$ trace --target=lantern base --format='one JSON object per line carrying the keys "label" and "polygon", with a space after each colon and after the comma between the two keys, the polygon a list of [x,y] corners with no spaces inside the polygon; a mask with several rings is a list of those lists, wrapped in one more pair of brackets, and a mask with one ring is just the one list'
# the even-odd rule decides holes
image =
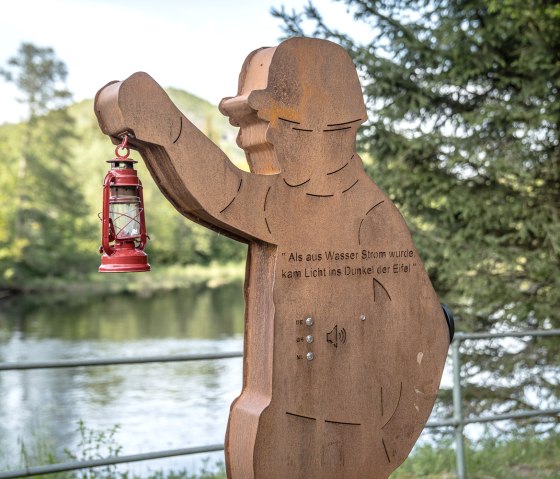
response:
{"label": "lantern base", "polygon": [[141,250],[125,248],[123,249],[118,249],[110,256],[105,253],[104,252],[101,258],[101,265],[98,270],[101,273],[116,273],[139,272],[151,271],[151,267],[148,261],[148,255]]}

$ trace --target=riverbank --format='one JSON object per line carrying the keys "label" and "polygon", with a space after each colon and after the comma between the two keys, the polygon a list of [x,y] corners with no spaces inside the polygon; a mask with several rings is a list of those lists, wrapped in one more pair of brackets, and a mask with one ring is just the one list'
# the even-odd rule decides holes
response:
{"label": "riverbank", "polygon": [[[541,436],[529,433],[502,440],[489,437],[483,439],[476,444],[467,443],[467,469],[469,477],[488,479],[560,479],[560,433],[552,432]],[[391,475],[391,479],[451,479],[456,477],[454,453],[451,441],[445,440],[437,446],[425,446],[417,448],[398,470]],[[92,479],[101,479],[108,477],[119,479],[225,479],[226,475],[223,461],[213,462],[209,460],[197,474],[184,470],[170,470],[156,469],[145,475],[130,473],[126,468],[118,470],[113,465],[102,472],[92,469],[87,476]],[[76,472],[72,473],[51,475],[51,479],[74,479],[86,476]],[[57,462],[51,450],[48,463]],[[46,479],[46,475],[40,477]]]}
{"label": "riverbank", "polygon": [[244,263],[212,263],[208,265],[169,266],[157,267],[147,273],[107,274],[102,274],[95,272],[83,276],[48,278],[44,278],[31,280],[17,289],[6,290],[0,299],[8,299],[18,296],[49,296],[53,298],[73,296],[91,296],[113,294],[130,294],[148,297],[159,291],[166,291],[203,285],[212,288],[238,281],[242,281],[245,273],[245,267]]}

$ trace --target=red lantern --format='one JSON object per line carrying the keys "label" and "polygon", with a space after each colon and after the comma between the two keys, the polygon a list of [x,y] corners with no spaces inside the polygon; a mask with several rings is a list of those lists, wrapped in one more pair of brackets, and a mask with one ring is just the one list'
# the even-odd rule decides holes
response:
{"label": "red lantern", "polygon": [[[133,165],[136,161],[128,158],[130,152],[127,146],[128,136],[124,135],[122,143],[115,150],[116,157],[109,161],[111,168],[104,179],[103,190],[102,231],[102,245],[99,250],[102,255],[99,272],[109,273],[120,272],[141,272],[151,270],[147,255],[144,250],[148,237],[146,229],[142,188],[142,184]],[[119,150],[126,150],[124,155],[119,154]]]}

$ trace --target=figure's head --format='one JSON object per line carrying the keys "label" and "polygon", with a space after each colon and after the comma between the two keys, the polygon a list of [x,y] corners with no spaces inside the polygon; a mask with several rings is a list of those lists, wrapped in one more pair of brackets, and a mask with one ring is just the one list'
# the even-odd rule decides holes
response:
{"label": "figure's head", "polygon": [[[221,111],[230,118],[230,123],[241,127],[239,145],[248,151],[258,142],[265,142],[264,135],[254,134],[266,128],[266,141],[278,149],[278,136],[287,128],[308,133],[350,129],[352,148],[357,127],[366,120],[367,116],[357,72],[349,55],[342,47],[326,40],[306,38],[291,38],[272,48],[262,48],[251,53],[245,61],[240,76],[237,97],[223,99],[220,105]],[[328,133],[321,137],[303,139],[301,134],[298,138],[305,142],[317,144],[326,141],[330,143],[338,134]],[[283,171],[287,167],[276,150]],[[244,132],[249,127],[253,129],[252,135]]]}

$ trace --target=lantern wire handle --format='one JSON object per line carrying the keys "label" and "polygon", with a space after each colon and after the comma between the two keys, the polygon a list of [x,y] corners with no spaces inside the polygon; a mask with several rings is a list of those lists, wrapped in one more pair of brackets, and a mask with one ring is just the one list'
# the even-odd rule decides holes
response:
{"label": "lantern wire handle", "polygon": [[[122,160],[124,160],[128,158],[130,154],[130,150],[127,145],[128,143],[128,135],[124,134],[121,144],[118,145],[115,149],[115,153],[116,157]],[[125,154],[120,154],[118,150],[125,150]]]}

